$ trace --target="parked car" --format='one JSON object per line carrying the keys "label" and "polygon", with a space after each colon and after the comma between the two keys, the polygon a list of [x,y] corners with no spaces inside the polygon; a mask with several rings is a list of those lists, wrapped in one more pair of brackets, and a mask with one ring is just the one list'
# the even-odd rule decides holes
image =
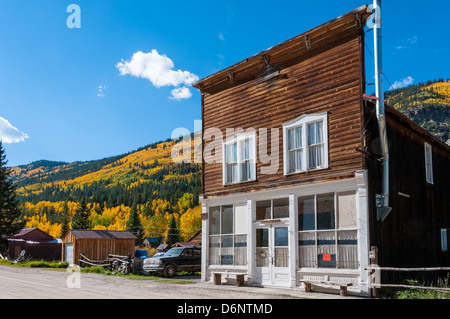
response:
{"label": "parked car", "polygon": [[143,270],[145,274],[158,273],[170,278],[180,271],[196,272],[201,270],[201,251],[200,247],[192,246],[188,246],[182,247],[173,248],[168,251],[162,256],[149,258],[144,260]]}

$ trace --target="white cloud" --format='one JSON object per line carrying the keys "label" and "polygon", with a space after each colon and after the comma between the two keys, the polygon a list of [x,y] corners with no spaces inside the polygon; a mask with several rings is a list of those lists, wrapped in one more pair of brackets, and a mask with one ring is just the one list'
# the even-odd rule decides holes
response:
{"label": "white cloud", "polygon": [[408,77],[403,79],[399,81],[396,81],[390,88],[390,90],[398,89],[406,87],[412,84],[413,84],[414,80],[411,76]]}
{"label": "white cloud", "polygon": [[223,42],[225,42],[225,39],[223,33],[219,33],[218,37],[220,41],[221,40]]}
{"label": "white cloud", "polygon": [[187,87],[199,79],[198,76],[188,71],[176,70],[174,63],[170,58],[165,55],[160,55],[154,48],[151,52],[147,53],[140,51],[134,53],[130,61],[122,61],[116,64],[116,69],[117,67],[122,75],[129,75],[149,80],[156,88],[168,86],[181,87],[172,91],[173,98],[178,99],[173,95],[175,90],[175,94],[187,96],[186,91],[190,91]]}
{"label": "white cloud", "polygon": [[176,88],[171,91],[172,97],[171,99],[175,100],[188,99],[192,96],[192,94],[188,88],[184,86],[185,87],[177,88]]}
{"label": "white cloud", "polygon": [[400,44],[395,47],[398,50],[407,49],[411,46],[419,42],[419,38],[418,36],[414,36],[412,37],[407,39],[403,39],[396,41]]}
{"label": "white cloud", "polygon": [[105,97],[105,95],[104,91],[106,90],[107,86],[105,85],[100,85],[102,86],[98,86],[97,91],[97,96],[99,97],[103,97],[101,98]]}
{"label": "white cloud", "polygon": [[11,143],[17,143],[22,142],[29,137],[27,134],[20,131],[18,129],[11,125],[9,121],[1,117],[0,118],[0,140],[4,143],[10,144]]}

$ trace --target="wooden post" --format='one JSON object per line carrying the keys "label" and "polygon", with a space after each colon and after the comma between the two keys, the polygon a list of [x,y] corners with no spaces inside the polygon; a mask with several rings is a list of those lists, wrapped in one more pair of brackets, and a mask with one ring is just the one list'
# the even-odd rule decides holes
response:
{"label": "wooden post", "polygon": [[[378,249],[375,245],[371,247],[370,258],[370,265],[373,267],[378,267]],[[381,280],[380,271],[379,271],[372,269],[370,273],[371,284],[374,284],[381,283]],[[378,288],[372,287],[371,292],[372,297],[377,298],[379,298],[380,292],[380,288]]]}
{"label": "wooden post", "polygon": [[236,275],[236,286],[240,287],[244,286],[244,281],[245,283],[244,276],[245,275]]}
{"label": "wooden post", "polygon": [[311,292],[311,283],[307,282],[305,282],[305,292]]}
{"label": "wooden post", "polygon": [[213,276],[213,281],[214,285],[221,285],[221,274],[219,273],[214,273]]}

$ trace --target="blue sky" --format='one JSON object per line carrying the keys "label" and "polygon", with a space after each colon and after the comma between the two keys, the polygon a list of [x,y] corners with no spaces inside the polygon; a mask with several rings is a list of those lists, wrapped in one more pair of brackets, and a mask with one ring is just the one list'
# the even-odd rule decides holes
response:
{"label": "blue sky", "polygon": [[[151,143],[169,138],[173,130],[180,127],[194,131],[194,120],[201,120],[201,102],[199,92],[190,86],[195,79],[202,78],[350,11],[367,2],[351,0],[329,1],[219,1],[71,0],[1,0],[0,5],[0,134],[11,166],[27,164],[40,159],[71,162],[97,159],[125,153]],[[450,78],[450,35],[446,16],[450,9],[450,1],[383,1],[384,68],[386,76],[393,85],[402,86],[439,78]],[[66,21],[73,11],[67,12],[69,4],[77,4],[81,10],[81,28],[69,28]],[[370,31],[367,35],[367,45],[372,51],[373,35]],[[367,52],[368,78],[373,75],[370,62],[371,56]]]}

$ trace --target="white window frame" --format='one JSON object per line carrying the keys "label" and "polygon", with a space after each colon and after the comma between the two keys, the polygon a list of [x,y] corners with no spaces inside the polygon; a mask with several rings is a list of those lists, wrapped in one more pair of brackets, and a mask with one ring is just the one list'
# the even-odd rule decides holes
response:
{"label": "white window frame", "polygon": [[[247,182],[256,181],[256,162],[257,158],[256,141],[256,132],[248,133],[238,134],[223,143],[222,150],[223,176],[223,185],[229,185]],[[234,164],[236,165],[237,169],[236,175],[237,177],[235,181],[228,182],[227,179],[228,172],[227,167],[227,146],[231,145],[233,144],[237,144],[236,149],[236,156],[237,160]],[[254,176],[250,176],[250,178],[244,180],[242,174],[242,164],[248,161],[251,161],[252,171]],[[244,155],[242,151],[242,146],[248,139],[250,142],[249,158],[244,160]]]}
{"label": "white window frame", "polygon": [[430,144],[426,143],[424,144],[425,154],[425,163],[426,177],[426,181],[431,184],[434,184],[433,171],[433,162],[432,147]]}
{"label": "white window frame", "polygon": [[[284,175],[289,175],[303,173],[310,171],[326,169],[329,167],[328,136],[328,113],[324,113],[308,115],[310,114],[303,115],[293,121],[283,124],[283,153],[284,171]],[[323,143],[323,161],[322,165],[314,168],[309,168],[309,151],[310,147],[308,144],[308,125],[312,124],[322,122],[323,124]],[[289,160],[288,135],[288,131],[297,128],[302,128],[302,168],[293,172],[289,172],[290,164]]]}

